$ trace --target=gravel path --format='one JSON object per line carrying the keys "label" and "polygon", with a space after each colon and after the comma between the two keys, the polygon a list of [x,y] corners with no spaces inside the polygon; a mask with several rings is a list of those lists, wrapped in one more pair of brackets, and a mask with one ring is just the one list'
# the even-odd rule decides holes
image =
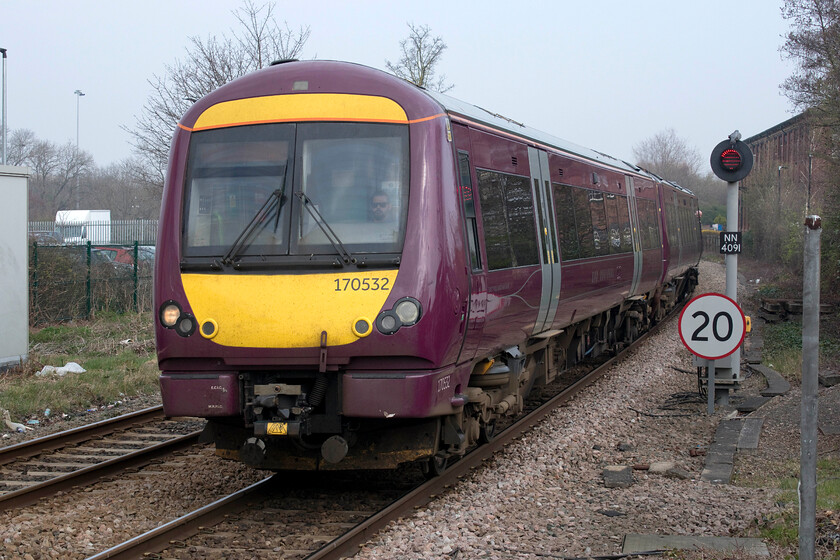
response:
{"label": "gravel path", "polygon": [[[724,409],[711,418],[705,414],[705,401],[696,397],[696,377],[677,370],[693,371],[692,357],[680,341],[675,318],[672,322],[574,401],[524,437],[424,510],[389,526],[353,557],[359,560],[394,558],[475,558],[500,559],[601,555],[619,553],[625,533],[642,533],[719,536],[743,535],[752,524],[777,510],[773,490],[710,484],[699,480],[705,459],[691,450],[708,448],[720,418],[731,411]],[[605,466],[649,464],[660,461],[674,462],[687,478],[681,479],[636,469],[634,484],[627,488],[605,488],[602,474]],[[722,267],[705,262],[701,264],[700,285],[695,293],[726,292]]]}
{"label": "gravel path", "polygon": [[[678,370],[693,371],[692,357],[679,340],[675,319],[585,392],[427,507],[387,527],[358,552],[356,560],[482,558],[499,560],[613,554],[619,552],[626,533],[645,533],[718,536],[744,535],[778,510],[774,490],[760,486],[713,485],[699,480],[705,458],[695,451],[708,448],[718,422],[730,409],[707,417],[705,400],[696,396],[696,376]],[[110,481],[49,499],[22,510],[0,514],[0,559],[81,558],[109,547],[263,477],[266,473],[217,459],[207,450],[176,461],[152,466],[126,479]],[[798,393],[794,389],[789,396],[778,398],[755,413],[768,418],[758,453],[737,458],[736,478],[754,481],[783,461],[798,457]],[[660,460],[676,463],[676,477],[636,469],[632,487],[606,489],[602,473],[606,466],[651,464]],[[722,266],[704,262],[701,266],[699,293],[724,290]],[[824,397],[840,404],[840,390],[821,390],[821,408]],[[820,446],[840,447],[840,436],[821,437]],[[755,391],[764,385],[750,378],[743,392]],[[773,550],[771,556],[781,558],[784,551]]]}

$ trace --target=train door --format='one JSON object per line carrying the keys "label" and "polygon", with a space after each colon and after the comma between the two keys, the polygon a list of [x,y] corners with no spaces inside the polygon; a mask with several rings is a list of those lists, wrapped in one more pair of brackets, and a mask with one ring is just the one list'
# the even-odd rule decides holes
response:
{"label": "train door", "polygon": [[470,293],[462,296],[461,311],[462,318],[461,327],[464,337],[458,363],[474,360],[480,342],[486,318],[487,306],[487,278],[482,261],[479,242],[477,222],[474,201],[475,185],[470,158],[470,142],[468,129],[463,125],[452,124],[457,155],[459,190],[464,227],[466,248],[469,254]]}
{"label": "train door", "polygon": [[556,236],[553,196],[551,187],[547,153],[532,147],[528,147],[529,164],[533,187],[533,196],[536,203],[535,211],[537,215],[538,241],[540,246],[541,262],[542,286],[540,306],[533,333],[536,334],[550,328],[555,318],[559,300],[560,284],[560,266]]}
{"label": "train door", "polygon": [[633,275],[630,293],[631,296],[636,295],[640,284],[643,267],[643,255],[639,227],[639,222],[636,201],[634,182],[632,176],[625,176],[626,187],[628,195],[629,209],[630,214],[634,261],[633,270]]}

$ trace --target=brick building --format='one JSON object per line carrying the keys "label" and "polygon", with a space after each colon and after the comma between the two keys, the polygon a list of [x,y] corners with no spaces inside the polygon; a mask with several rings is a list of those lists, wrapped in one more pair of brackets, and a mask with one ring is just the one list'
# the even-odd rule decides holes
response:
{"label": "brick building", "polygon": [[[818,213],[822,205],[825,180],[825,169],[820,129],[812,125],[806,111],[744,140],[753,152],[754,158],[753,170],[741,185],[742,190],[760,189],[766,197],[778,207],[802,208],[802,213]],[[748,230],[750,225],[750,209],[742,206],[740,230]],[[742,201],[745,193],[741,193]]]}

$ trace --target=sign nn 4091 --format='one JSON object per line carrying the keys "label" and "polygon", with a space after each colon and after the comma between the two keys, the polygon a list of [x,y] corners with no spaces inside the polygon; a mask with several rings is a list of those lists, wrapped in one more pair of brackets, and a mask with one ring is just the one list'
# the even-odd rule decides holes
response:
{"label": "sign nn 4091", "polygon": [[720,242],[719,247],[720,254],[740,254],[742,246],[742,232],[720,232]]}

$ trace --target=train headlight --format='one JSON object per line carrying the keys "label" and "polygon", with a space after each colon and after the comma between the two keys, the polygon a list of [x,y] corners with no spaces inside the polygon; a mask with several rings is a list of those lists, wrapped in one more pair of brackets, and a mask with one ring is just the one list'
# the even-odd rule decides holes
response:
{"label": "train headlight", "polygon": [[418,322],[422,314],[422,309],[418,300],[409,297],[399,299],[392,310],[383,311],[378,317],[376,321],[376,326],[379,331],[384,334],[389,335],[396,333],[401,327],[414,325]]}
{"label": "train headlight", "polygon": [[380,315],[376,322],[378,330],[384,334],[390,335],[395,333],[401,325],[396,315],[391,311],[387,311]]}
{"label": "train headlight", "polygon": [[168,301],[161,306],[160,315],[160,320],[162,325],[167,328],[174,328],[181,315],[181,308],[175,301]]}
{"label": "train headlight", "polygon": [[195,332],[197,325],[197,321],[192,315],[188,314],[183,314],[176,324],[175,329],[178,334],[184,337],[189,336]]}
{"label": "train headlight", "polygon": [[410,326],[415,324],[419,320],[421,311],[420,305],[418,301],[412,298],[404,298],[398,302],[394,309],[395,312],[400,321],[403,326]]}
{"label": "train headlight", "polygon": [[181,336],[186,337],[192,335],[195,331],[197,326],[197,322],[194,316],[189,313],[183,312],[180,305],[173,300],[169,300],[162,305],[159,312],[159,319],[164,328],[173,329]]}

